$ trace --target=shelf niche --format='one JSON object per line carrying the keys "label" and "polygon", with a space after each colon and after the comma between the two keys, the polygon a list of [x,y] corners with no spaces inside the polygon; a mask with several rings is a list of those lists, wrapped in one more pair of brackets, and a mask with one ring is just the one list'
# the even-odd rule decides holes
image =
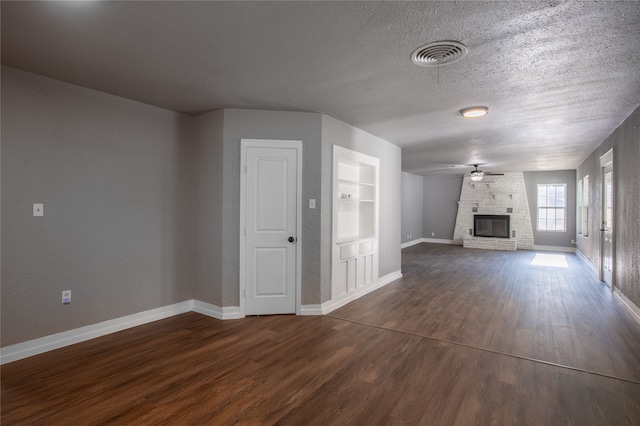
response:
{"label": "shelf niche", "polygon": [[336,301],[349,297],[364,287],[377,284],[378,278],[378,265],[379,169],[380,159],[338,146],[333,145],[333,233],[332,256],[332,300]]}

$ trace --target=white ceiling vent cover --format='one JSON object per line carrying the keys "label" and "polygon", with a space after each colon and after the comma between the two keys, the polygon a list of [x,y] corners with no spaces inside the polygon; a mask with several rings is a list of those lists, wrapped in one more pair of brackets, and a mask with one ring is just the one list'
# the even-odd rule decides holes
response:
{"label": "white ceiling vent cover", "polygon": [[449,64],[453,63],[463,58],[468,52],[467,47],[462,43],[455,41],[437,41],[425,45],[417,49],[412,53],[411,58],[412,62],[419,66],[432,67]]}

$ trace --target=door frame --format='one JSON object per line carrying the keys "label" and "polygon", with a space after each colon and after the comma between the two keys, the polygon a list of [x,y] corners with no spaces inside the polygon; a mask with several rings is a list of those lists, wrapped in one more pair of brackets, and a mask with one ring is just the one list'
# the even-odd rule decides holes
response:
{"label": "door frame", "polygon": [[613,153],[614,149],[612,148],[600,157],[600,196],[601,200],[600,205],[599,228],[600,232],[599,249],[599,279],[604,282],[604,255],[603,255],[605,243],[604,220],[606,214],[605,183],[605,168],[611,166],[612,194],[612,207],[613,211],[611,229],[611,291],[615,290],[615,231],[616,193],[614,159]]}
{"label": "door frame", "polygon": [[303,143],[299,140],[244,139],[241,139],[240,204],[240,218],[239,239],[240,243],[239,282],[239,306],[242,317],[246,316],[246,298],[245,294],[246,286],[246,240],[245,236],[246,220],[246,194],[247,148],[257,147],[258,148],[284,148],[296,150],[297,170],[296,181],[297,179],[296,198],[296,236],[297,240],[295,245],[296,255],[295,288],[295,311],[296,315],[301,315],[301,282],[302,238],[302,181],[303,155],[302,157]]}

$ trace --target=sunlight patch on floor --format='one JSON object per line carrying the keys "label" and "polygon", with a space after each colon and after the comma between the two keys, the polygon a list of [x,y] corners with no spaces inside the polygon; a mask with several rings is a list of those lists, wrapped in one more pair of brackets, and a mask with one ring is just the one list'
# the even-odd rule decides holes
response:
{"label": "sunlight patch on floor", "polygon": [[565,255],[553,254],[537,253],[532,261],[531,265],[540,266],[560,267],[564,268],[568,268],[568,264]]}

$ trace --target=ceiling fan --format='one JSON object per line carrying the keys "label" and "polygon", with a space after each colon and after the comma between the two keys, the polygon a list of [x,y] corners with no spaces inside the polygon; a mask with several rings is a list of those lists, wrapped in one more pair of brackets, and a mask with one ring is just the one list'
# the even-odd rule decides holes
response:
{"label": "ceiling fan", "polygon": [[478,169],[479,164],[474,164],[472,165],[476,168],[470,172],[470,179],[475,182],[480,181],[482,180],[483,176],[502,176],[505,174],[503,173],[498,173],[486,172],[486,173],[481,170]]}

